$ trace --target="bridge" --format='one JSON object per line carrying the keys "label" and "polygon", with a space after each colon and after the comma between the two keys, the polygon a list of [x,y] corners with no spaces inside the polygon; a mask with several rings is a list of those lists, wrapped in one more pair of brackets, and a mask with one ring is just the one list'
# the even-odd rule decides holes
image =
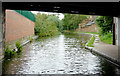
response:
{"label": "bridge", "polygon": [[7,2],[0,2],[0,7],[1,5],[2,9],[0,9],[0,12],[2,12],[0,15],[1,17],[2,15],[2,19],[0,19],[0,21],[2,21],[0,25],[0,58],[2,59],[4,56],[4,40],[5,42],[4,38],[6,37],[4,37],[5,31],[4,32],[5,27],[4,29],[5,21],[5,11],[6,9],[17,10],[21,10],[36,11],[52,12],[63,13],[79,14],[94,15],[109,16],[113,16],[115,25],[118,26],[114,29],[117,30],[117,40],[115,40],[115,31],[113,34],[113,41],[115,46],[116,44],[119,48],[118,47],[119,62],[120,60],[120,32],[119,34],[120,30],[120,11],[119,13],[120,6],[120,2],[108,3],[95,3],[89,2],[91,3],[85,2],[71,2],[73,3],[69,2],[48,2],[50,3],[44,2],[9,2],[11,3]]}

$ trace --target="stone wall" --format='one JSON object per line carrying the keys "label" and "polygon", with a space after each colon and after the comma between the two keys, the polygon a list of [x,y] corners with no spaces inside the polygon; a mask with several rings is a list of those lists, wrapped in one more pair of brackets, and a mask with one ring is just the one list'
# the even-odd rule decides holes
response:
{"label": "stone wall", "polygon": [[[4,28],[5,20],[4,13],[5,13],[3,8],[1,8],[0,11],[0,61],[4,56]],[[0,1],[0,5],[1,7],[1,3]]]}
{"label": "stone wall", "polygon": [[34,35],[34,29],[35,23],[27,18],[16,12],[12,10],[6,10],[6,17],[5,32],[5,42],[8,42],[16,40],[30,35]]}

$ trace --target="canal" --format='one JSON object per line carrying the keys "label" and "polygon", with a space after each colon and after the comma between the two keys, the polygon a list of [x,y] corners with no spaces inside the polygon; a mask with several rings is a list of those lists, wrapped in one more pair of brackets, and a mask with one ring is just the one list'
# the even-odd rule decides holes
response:
{"label": "canal", "polygon": [[102,74],[106,76],[113,76],[116,74],[120,74],[120,68],[117,67],[112,64],[105,59],[101,57],[96,55],[97,54],[92,54],[89,50],[85,49],[85,45],[90,38],[91,36],[87,34],[73,34],[65,33],[67,34],[57,35],[59,36],[49,37],[39,38],[31,43],[24,46],[23,50],[21,54],[11,59],[5,60],[3,62],[3,74]]}

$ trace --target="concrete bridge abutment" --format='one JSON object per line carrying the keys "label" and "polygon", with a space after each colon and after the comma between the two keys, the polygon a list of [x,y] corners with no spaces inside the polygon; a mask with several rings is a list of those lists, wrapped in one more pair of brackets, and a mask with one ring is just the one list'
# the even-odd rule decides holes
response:
{"label": "concrete bridge abutment", "polygon": [[118,18],[118,26],[117,30],[118,36],[117,35],[118,39],[118,60],[120,63],[120,15]]}

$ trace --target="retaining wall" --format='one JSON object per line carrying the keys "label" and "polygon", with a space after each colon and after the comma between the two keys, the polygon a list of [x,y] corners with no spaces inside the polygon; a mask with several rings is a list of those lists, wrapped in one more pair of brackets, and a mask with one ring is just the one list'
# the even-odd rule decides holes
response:
{"label": "retaining wall", "polygon": [[12,10],[6,10],[6,17],[5,32],[5,42],[13,41],[19,39],[30,35],[34,35],[34,29],[35,23],[27,18],[16,12]]}
{"label": "retaining wall", "polygon": [[85,27],[77,29],[82,32],[100,32],[98,30],[98,26],[96,24],[92,24],[92,25]]}

